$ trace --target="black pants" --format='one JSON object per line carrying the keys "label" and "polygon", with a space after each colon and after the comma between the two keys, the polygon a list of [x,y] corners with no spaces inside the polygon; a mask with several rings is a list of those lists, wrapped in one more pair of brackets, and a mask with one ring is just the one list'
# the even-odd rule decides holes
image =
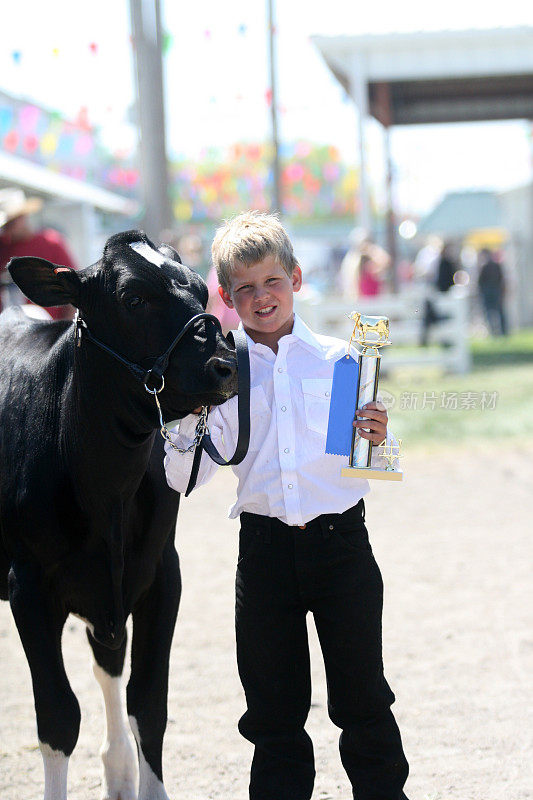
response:
{"label": "black pants", "polygon": [[247,710],[238,724],[241,734],[255,745],[250,784],[250,800],[310,800],[315,774],[312,742],[304,729],[310,706],[311,694],[310,665],[306,621],[307,611],[313,613],[325,663],[328,691],[328,709],[331,720],[341,729],[340,756],[357,800],[405,800],[402,789],[409,772],[398,728],[390,708],[395,698],[383,675],[381,623],[383,590],[382,578],[370,547],[364,520],[363,500],[344,514],[324,514],[300,529],[270,518],[248,513],[242,513],[236,585],[236,623],[238,668],[247,699]]}
{"label": "black pants", "polygon": [[507,321],[503,301],[503,296],[501,291],[496,287],[483,287],[481,290],[481,295],[486,321],[492,335],[507,335]]}

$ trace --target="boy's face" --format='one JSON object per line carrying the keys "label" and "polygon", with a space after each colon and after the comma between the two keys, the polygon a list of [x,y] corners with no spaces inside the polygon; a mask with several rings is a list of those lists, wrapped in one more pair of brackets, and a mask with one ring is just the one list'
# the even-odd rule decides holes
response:
{"label": "boy's face", "polygon": [[293,294],[302,287],[302,271],[297,265],[290,277],[274,256],[269,255],[262,260],[250,266],[239,264],[235,266],[231,275],[229,293],[220,287],[220,295],[227,306],[235,309],[241,320],[246,331],[255,341],[274,342],[292,331],[293,321]]}

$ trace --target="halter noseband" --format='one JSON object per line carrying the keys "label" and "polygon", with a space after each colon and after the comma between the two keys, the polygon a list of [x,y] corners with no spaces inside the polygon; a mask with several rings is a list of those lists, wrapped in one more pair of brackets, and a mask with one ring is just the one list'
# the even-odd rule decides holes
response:
{"label": "halter noseband", "polygon": [[[75,316],[75,334],[77,346],[81,346],[82,330],[86,338],[120,362],[139,380],[143,383],[146,390],[150,393],[160,393],[164,387],[164,374],[167,368],[171,354],[188,330],[201,320],[210,320],[215,323],[217,328],[221,333],[221,324],[217,317],[206,312],[199,313],[188,320],[173,340],[165,352],[156,359],[152,367],[147,370],[140,365],[131,361],[101,341],[91,333],[85,321],[81,317],[78,309]],[[160,388],[150,387],[149,382],[154,378],[159,379],[160,383]]]}

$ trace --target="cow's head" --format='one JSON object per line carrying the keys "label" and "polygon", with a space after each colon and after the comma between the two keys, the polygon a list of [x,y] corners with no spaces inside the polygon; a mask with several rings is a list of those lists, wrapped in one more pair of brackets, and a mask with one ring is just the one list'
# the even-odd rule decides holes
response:
{"label": "cow's head", "polygon": [[[165,352],[177,334],[192,317],[205,310],[208,297],[207,287],[199,275],[181,262],[177,253],[168,245],[154,246],[143,232],[129,231],[111,237],[106,243],[102,258],[92,266],[76,271],[33,257],[16,258],[10,262],[9,269],[14,281],[29,299],[40,306],[53,306],[71,304],[77,308],[92,334],[127,359],[148,369],[156,358]],[[201,321],[183,337],[172,354],[165,375],[165,388],[159,396],[164,413],[169,417],[181,417],[200,405],[220,404],[236,392],[236,363],[234,354],[212,321]],[[115,372],[118,384],[122,377],[131,381],[124,367],[109,356],[109,369]]]}

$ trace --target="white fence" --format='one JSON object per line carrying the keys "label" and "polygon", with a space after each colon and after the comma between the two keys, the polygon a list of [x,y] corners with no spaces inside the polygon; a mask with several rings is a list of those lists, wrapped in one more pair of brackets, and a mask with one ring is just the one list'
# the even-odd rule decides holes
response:
{"label": "white fence", "polygon": [[[466,374],[472,366],[468,340],[469,298],[464,288],[457,286],[445,293],[433,292],[429,294],[425,289],[417,289],[397,295],[383,295],[363,298],[349,302],[341,298],[301,297],[297,296],[296,308],[301,317],[317,332],[348,339],[354,324],[347,316],[354,310],[364,314],[386,316],[390,321],[390,338],[393,346],[383,348],[383,369],[407,366],[440,366],[448,372]],[[447,318],[429,326],[428,345],[441,345],[438,349],[421,347],[405,350],[394,345],[418,346],[421,342],[426,298],[430,299],[437,314]]]}

